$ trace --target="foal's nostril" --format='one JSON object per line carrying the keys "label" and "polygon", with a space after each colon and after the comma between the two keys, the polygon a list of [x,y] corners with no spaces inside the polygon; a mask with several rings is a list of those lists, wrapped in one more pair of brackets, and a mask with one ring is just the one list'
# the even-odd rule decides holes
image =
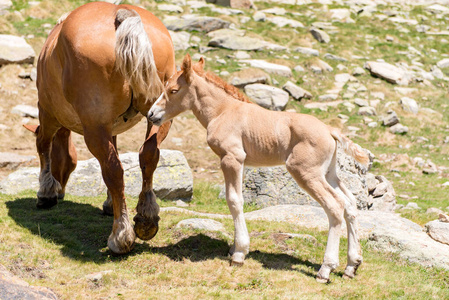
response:
{"label": "foal's nostril", "polygon": [[153,117],[154,113],[151,111],[149,111],[147,117],[149,119],[151,119]]}

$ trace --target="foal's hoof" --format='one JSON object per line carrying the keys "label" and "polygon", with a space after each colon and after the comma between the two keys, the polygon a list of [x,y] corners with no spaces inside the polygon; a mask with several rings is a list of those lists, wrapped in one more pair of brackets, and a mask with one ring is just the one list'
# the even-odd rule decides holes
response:
{"label": "foal's hoof", "polygon": [[54,197],[47,198],[39,197],[37,199],[36,207],[39,209],[48,209],[56,205],[58,201],[58,196],[54,196]]}
{"label": "foal's hoof", "polygon": [[149,240],[151,239],[157,234],[158,230],[158,221],[161,219],[157,216],[156,218],[152,219],[142,217],[139,213],[133,219],[135,223],[134,228],[134,230],[138,238],[142,240]]}
{"label": "foal's hoof", "polygon": [[232,255],[230,263],[231,266],[241,267],[242,265],[243,267],[245,256],[243,253],[239,252],[234,252]]}
{"label": "foal's hoof", "polygon": [[325,284],[330,283],[330,279],[328,278],[323,278],[318,275],[317,274],[316,280],[318,283],[322,283]]}

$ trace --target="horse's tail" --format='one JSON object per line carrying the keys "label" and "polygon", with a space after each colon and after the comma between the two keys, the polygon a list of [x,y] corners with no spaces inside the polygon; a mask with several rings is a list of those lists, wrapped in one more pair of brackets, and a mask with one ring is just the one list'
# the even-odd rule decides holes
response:
{"label": "horse's tail", "polygon": [[367,167],[369,166],[370,160],[369,156],[367,152],[363,150],[361,146],[353,142],[339,131],[339,130],[335,128],[329,127],[330,131],[331,134],[334,139],[340,143],[346,153],[351,156],[358,162]]}
{"label": "horse's tail", "polygon": [[131,87],[135,96],[140,95],[147,100],[158,97],[163,91],[163,85],[159,77],[155,63],[151,42],[145,30],[141,19],[135,10],[119,9],[117,12],[115,21],[116,27],[116,43],[115,48],[116,62],[116,66],[119,71],[124,77]]}

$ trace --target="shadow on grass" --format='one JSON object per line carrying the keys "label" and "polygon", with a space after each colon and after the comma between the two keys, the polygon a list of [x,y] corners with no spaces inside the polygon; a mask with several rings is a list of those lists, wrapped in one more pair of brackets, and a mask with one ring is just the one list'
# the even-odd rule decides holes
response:
{"label": "shadow on grass", "polygon": [[[6,202],[9,216],[20,226],[28,230],[33,234],[52,243],[62,246],[60,251],[63,255],[79,261],[89,261],[101,263],[125,259],[130,256],[134,256],[146,252],[162,254],[174,261],[181,261],[187,259],[196,262],[217,258],[228,260],[229,245],[226,241],[208,236],[204,234],[198,234],[186,237],[171,245],[160,247],[137,243],[134,249],[129,254],[118,256],[113,256],[106,246],[108,237],[112,228],[112,217],[103,215],[102,210],[89,204],[78,203],[67,200],[60,201],[57,206],[47,210],[37,209],[35,205],[36,198],[19,198],[13,201]],[[279,253],[267,253],[260,251],[253,251],[248,254],[247,258],[251,258],[260,262],[264,268],[276,270],[294,270],[293,265],[303,265],[318,270],[320,266],[305,260],[299,259],[291,255]],[[314,276],[316,275],[302,271],[305,275]],[[163,234],[164,228],[160,228],[159,234]]]}

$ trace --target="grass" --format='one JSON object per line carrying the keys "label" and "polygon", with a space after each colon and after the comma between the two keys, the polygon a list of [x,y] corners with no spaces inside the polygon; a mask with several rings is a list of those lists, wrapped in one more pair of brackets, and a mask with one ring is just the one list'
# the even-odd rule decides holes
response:
{"label": "grass", "polygon": [[[34,193],[27,192],[16,196],[0,195],[0,262],[12,272],[33,285],[49,287],[63,299],[108,298],[155,299],[303,299],[329,298],[388,299],[400,297],[414,299],[449,298],[449,272],[425,268],[403,261],[393,254],[376,253],[363,240],[364,262],[356,279],[347,281],[341,278],[346,258],[346,239],[341,240],[340,260],[342,265],[331,277],[332,283],[328,285],[317,284],[314,277],[321,263],[327,237],[325,233],[299,227],[290,223],[255,221],[247,222],[251,238],[251,249],[244,266],[239,268],[229,266],[227,252],[232,241],[233,225],[231,220],[221,220],[227,232],[218,233],[175,228],[178,221],[192,216],[173,212],[161,213],[160,231],[154,239],[148,242],[137,241],[134,249],[129,255],[113,256],[106,247],[107,238],[111,230],[112,218],[102,215],[100,208],[105,197],[69,197],[50,210],[36,210]],[[215,198],[218,190],[205,184],[200,184],[199,191],[192,201],[194,205],[206,209],[211,197]],[[316,242],[295,238],[291,239],[279,238],[280,232],[310,234],[317,238]],[[102,271],[104,276],[98,281],[93,281],[85,276]],[[132,208],[137,200],[130,198],[127,205]],[[216,210],[212,206],[208,211]]]}

